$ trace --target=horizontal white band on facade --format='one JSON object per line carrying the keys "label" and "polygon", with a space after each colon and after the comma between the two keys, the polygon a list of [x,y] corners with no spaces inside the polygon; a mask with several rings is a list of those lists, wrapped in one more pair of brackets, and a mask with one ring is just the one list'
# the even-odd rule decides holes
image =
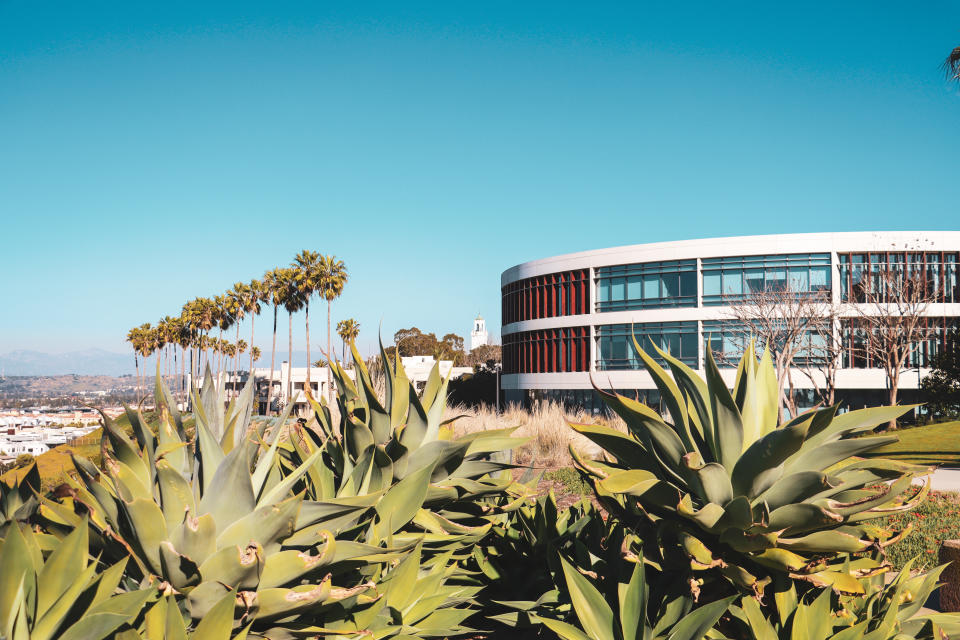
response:
{"label": "horizontal white band on facade", "polygon": [[783,234],[700,239],[631,245],[566,254],[527,262],[509,268],[501,274],[501,286],[530,277],[570,270],[659,261],[758,255],[776,255],[798,253],[872,252],[953,251],[960,249],[960,231],[893,231],[889,232],[846,232]]}
{"label": "horizontal white band on facade", "polygon": [[[593,389],[589,372],[566,373],[504,374],[501,379],[503,390],[514,390]],[[602,390],[617,389],[657,389],[651,375],[646,370],[606,370],[592,372],[593,380]],[[887,390],[887,379],[883,369],[838,369],[836,375],[836,389],[841,390]],[[915,368],[903,370],[900,375],[899,388],[903,390],[914,390],[919,388],[919,379],[928,374],[930,369],[923,368],[919,370]],[[790,373],[796,389],[811,389],[815,388],[803,370],[794,368]],[[720,372],[728,386],[732,387],[735,382],[736,369],[732,368],[721,368]],[[818,383],[823,384],[822,372],[810,372],[819,378]],[[706,372],[699,370],[699,374],[703,377]]]}
{"label": "horizontal white band on facade", "polygon": [[[502,336],[517,332],[579,326],[617,324],[635,324],[669,322],[682,322],[716,320],[735,320],[730,307],[722,306],[702,306],[698,307],[669,308],[602,312],[595,312],[588,314],[550,317],[511,323],[502,327]],[[960,316],[960,303],[938,303],[928,305],[922,315],[934,318]],[[841,317],[857,318],[861,316],[854,304],[844,304],[837,307]],[[873,308],[869,305],[861,305],[869,311]]]}

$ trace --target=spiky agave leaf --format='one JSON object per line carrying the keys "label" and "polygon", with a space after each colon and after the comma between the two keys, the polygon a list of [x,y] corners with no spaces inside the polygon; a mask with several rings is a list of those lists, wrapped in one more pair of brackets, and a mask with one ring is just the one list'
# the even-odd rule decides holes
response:
{"label": "spiky agave leaf", "polygon": [[[712,357],[708,353],[706,381],[670,354],[653,347],[671,368],[672,377],[634,341],[634,345],[656,384],[669,414],[669,420],[638,401],[613,393],[600,392],[605,403],[624,420],[630,432],[625,434],[603,426],[571,425],[610,454],[608,461],[587,461],[573,454],[580,470],[591,480],[599,499],[625,523],[657,541],[660,558],[681,557],[693,575],[722,577],[740,589],[759,594],[774,578],[789,577],[852,594],[864,592],[860,579],[889,569],[880,548],[894,533],[869,524],[868,520],[912,508],[926,495],[927,484],[916,492],[910,484],[929,469],[889,460],[861,459],[857,456],[896,440],[896,436],[871,436],[874,428],[912,409],[908,406],[869,408],[837,415],[837,407],[815,409],[777,425],[777,385],[770,356],[765,352],[758,361],[751,345],[739,364],[734,391],[728,390]],[[846,563],[848,554],[860,554],[854,564]]]}
{"label": "spiky agave leaf", "polygon": [[[252,413],[234,403],[227,406],[225,395],[207,374],[204,387],[196,391],[195,432],[191,440],[178,423],[168,394],[158,385],[159,424],[150,425],[138,414],[132,415],[133,440],[104,415],[103,473],[81,458],[74,459],[80,481],[74,484],[75,496],[60,499],[42,498],[41,514],[53,531],[90,530],[93,547],[105,558],[131,556],[128,574],[146,584],[155,584],[176,595],[194,621],[205,619],[231,591],[244,606],[237,608],[240,625],[311,615],[354,593],[350,589],[368,590],[388,563],[400,561],[408,551],[379,538],[361,550],[340,545],[338,539],[324,528],[327,504],[305,500],[300,484],[322,452],[317,450],[294,469],[282,469],[276,456],[280,439],[286,437],[284,415],[266,441],[249,423]],[[375,515],[375,502],[367,504],[339,504],[340,513]],[[239,398],[251,403],[252,395],[244,391]],[[89,523],[80,513],[89,512]]]}
{"label": "spiky agave leaf", "polygon": [[747,636],[765,640],[781,638],[803,638],[811,640],[849,640],[853,638],[869,638],[877,640],[912,638],[919,640],[940,640],[960,634],[960,614],[922,611],[922,607],[936,587],[942,567],[926,573],[912,574],[912,560],[888,583],[881,582],[866,595],[845,598],[842,605],[830,588],[815,589],[800,598],[791,585],[791,593],[778,598],[776,609],[767,615],[754,597],[743,597],[738,604],[731,607],[733,614],[724,624],[724,631],[731,636]]}
{"label": "spiky agave leaf", "polygon": [[44,540],[29,527],[13,521],[7,528],[0,551],[0,635],[7,638],[94,640],[111,637],[117,629],[138,617],[145,604],[157,596],[155,588],[116,593],[123,576],[125,559],[99,573],[97,562],[91,560],[87,554],[88,531],[85,526],[79,527],[61,540],[49,537]]}
{"label": "spiky agave leaf", "polygon": [[421,395],[410,382],[398,358],[392,364],[381,346],[386,382],[386,396],[379,398],[366,366],[352,343],[356,381],[336,362],[330,364],[336,381],[340,422],[334,426],[324,400],[310,398],[317,430],[306,429],[285,444],[278,456],[284,469],[292,469],[321,452],[312,462],[303,484],[308,498],[328,506],[337,519],[333,528],[342,531],[359,526],[357,518],[341,516],[332,506],[354,504],[372,494],[384,494],[371,527],[364,534],[375,539],[390,536],[407,544],[422,540],[429,549],[452,544],[465,549],[488,533],[493,517],[519,507],[529,499],[529,490],[512,481],[509,451],[528,440],[512,436],[514,429],[483,431],[448,439],[439,437],[446,403],[448,381],[442,378],[436,364]]}

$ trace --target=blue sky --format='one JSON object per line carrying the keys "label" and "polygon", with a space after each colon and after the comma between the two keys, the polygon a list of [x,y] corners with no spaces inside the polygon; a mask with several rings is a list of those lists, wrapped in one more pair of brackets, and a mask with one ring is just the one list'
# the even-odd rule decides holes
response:
{"label": "blue sky", "polygon": [[[37,2],[0,0],[0,270],[3,280],[0,350],[33,349],[55,352],[96,347],[122,352],[128,327],[178,312],[186,299],[215,293],[287,262],[303,247],[337,255],[347,263],[352,279],[333,316],[359,319],[363,351],[370,349],[380,320],[388,337],[400,326],[466,334],[478,310],[499,330],[499,274],[512,264],[559,253],[623,244],[718,235],[864,229],[958,229],[957,152],[960,140],[960,91],[947,83],[937,65],[960,40],[960,3],[681,3],[358,3]],[[267,344],[269,319],[262,318],[257,342]],[[313,345],[323,342],[317,313]]]}

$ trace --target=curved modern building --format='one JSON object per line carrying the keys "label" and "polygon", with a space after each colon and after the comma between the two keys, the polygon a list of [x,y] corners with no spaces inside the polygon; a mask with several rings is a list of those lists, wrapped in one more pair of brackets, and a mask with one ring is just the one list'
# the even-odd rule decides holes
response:
{"label": "curved modern building", "polygon": [[[501,276],[502,296],[503,389],[505,401],[527,405],[536,400],[550,399],[599,411],[590,376],[601,388],[614,389],[657,402],[655,387],[632,347],[631,330],[641,344],[654,343],[702,373],[707,348],[712,349],[731,384],[744,339],[743,309],[764,292],[790,291],[828,301],[833,322],[836,399],[850,406],[884,402],[887,376],[863,344],[871,339],[861,328],[864,284],[879,272],[922,274],[928,292],[922,313],[927,338],[917,348],[900,380],[901,402],[913,398],[933,354],[943,347],[946,335],[960,321],[960,283],[958,271],[960,231],[942,232],[881,232],[819,233],[733,237],[644,244],[574,253],[523,263],[506,270]],[[795,389],[808,389],[811,403],[817,375],[817,344],[809,347],[803,369],[791,372]],[[826,338],[811,336],[812,343]]]}

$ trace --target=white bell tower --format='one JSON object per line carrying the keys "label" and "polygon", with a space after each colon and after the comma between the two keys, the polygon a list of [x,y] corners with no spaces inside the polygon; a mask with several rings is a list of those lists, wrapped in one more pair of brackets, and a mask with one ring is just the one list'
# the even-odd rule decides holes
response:
{"label": "white bell tower", "polygon": [[480,346],[488,344],[488,334],[485,325],[485,321],[479,313],[474,322],[470,337],[470,349],[471,351]]}

